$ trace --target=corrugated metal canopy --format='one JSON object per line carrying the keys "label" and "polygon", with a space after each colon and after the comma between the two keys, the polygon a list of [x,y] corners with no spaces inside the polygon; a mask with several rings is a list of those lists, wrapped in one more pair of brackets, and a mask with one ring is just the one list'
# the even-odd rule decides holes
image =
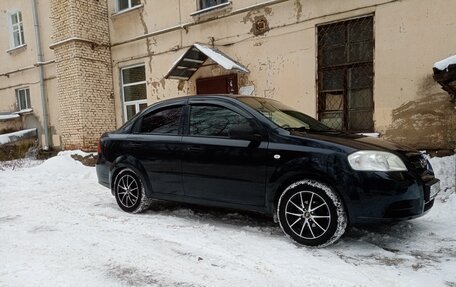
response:
{"label": "corrugated metal canopy", "polygon": [[195,72],[199,69],[208,58],[212,59],[216,63],[221,66],[225,69],[231,71],[235,71],[245,73],[251,72],[245,67],[228,56],[215,47],[210,47],[199,44],[194,44],[175,62],[165,77],[165,78],[170,79],[175,79],[186,80],[190,79]]}

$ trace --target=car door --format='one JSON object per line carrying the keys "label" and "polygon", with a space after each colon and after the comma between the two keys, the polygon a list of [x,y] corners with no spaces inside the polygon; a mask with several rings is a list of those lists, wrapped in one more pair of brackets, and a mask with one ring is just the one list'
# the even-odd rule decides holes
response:
{"label": "car door", "polygon": [[[190,101],[188,108],[188,120],[185,133],[182,139],[183,156],[182,161],[182,166],[184,189],[185,195],[195,198],[227,203],[257,206],[264,206],[265,201],[266,160],[268,143],[266,136],[261,136],[260,127],[248,113],[233,105],[195,99]],[[229,133],[241,128],[252,136],[256,133],[257,139],[253,140],[234,136]]]}
{"label": "car door", "polygon": [[181,160],[180,156],[182,135],[181,134],[182,115],[186,102],[183,101],[154,109],[144,114],[138,121],[134,128],[134,132],[128,137],[129,154],[137,159],[144,168],[151,186],[154,193],[183,195],[181,168]]}

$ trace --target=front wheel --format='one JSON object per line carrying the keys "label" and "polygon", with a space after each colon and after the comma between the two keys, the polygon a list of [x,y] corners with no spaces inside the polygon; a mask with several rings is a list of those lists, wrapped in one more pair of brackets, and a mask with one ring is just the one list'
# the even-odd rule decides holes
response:
{"label": "front wheel", "polygon": [[116,177],[113,188],[114,188],[114,193],[117,203],[121,209],[127,212],[135,213],[139,213],[145,210],[149,207],[151,203],[151,199],[147,198],[145,192],[144,187],[141,181],[134,171],[130,169],[124,169],[120,171]]}
{"label": "front wheel", "polygon": [[303,180],[294,183],[285,189],[279,199],[277,211],[277,216],[281,227],[284,233],[300,244],[311,246],[323,247],[331,244],[338,240],[344,233],[347,225],[347,216],[342,201],[336,192],[331,188],[325,184],[314,180]]}

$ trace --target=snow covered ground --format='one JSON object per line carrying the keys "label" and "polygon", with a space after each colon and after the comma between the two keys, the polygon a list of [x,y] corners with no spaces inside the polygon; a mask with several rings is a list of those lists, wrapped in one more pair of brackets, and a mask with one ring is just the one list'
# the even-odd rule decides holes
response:
{"label": "snow covered ground", "polygon": [[315,249],[298,246],[284,236],[277,225],[262,216],[208,210],[157,201],[147,213],[136,215],[124,213],[117,206],[109,190],[97,184],[94,168],[86,167],[71,158],[68,151],[46,161],[28,161],[4,163],[0,166],[0,286],[390,286],[456,286],[456,197],[454,187],[456,157],[434,158],[432,162],[446,192],[441,194],[431,212],[422,218],[396,224],[349,229],[339,242],[325,249]]}

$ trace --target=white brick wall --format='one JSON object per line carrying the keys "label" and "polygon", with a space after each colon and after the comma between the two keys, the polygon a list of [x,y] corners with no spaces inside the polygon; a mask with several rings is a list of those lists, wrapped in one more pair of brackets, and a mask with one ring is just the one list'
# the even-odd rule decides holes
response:
{"label": "white brick wall", "polygon": [[50,3],[53,18],[54,34],[54,44],[72,38],[79,38],[85,41],[72,40],[53,47],[56,59],[58,94],[60,113],[62,147],[66,149],[78,148],[88,150],[96,149],[97,142],[101,134],[107,131],[115,129],[115,115],[113,93],[111,56],[109,44],[108,10],[106,0],[95,1],[85,0],[67,0],[63,1],[55,0]]}

